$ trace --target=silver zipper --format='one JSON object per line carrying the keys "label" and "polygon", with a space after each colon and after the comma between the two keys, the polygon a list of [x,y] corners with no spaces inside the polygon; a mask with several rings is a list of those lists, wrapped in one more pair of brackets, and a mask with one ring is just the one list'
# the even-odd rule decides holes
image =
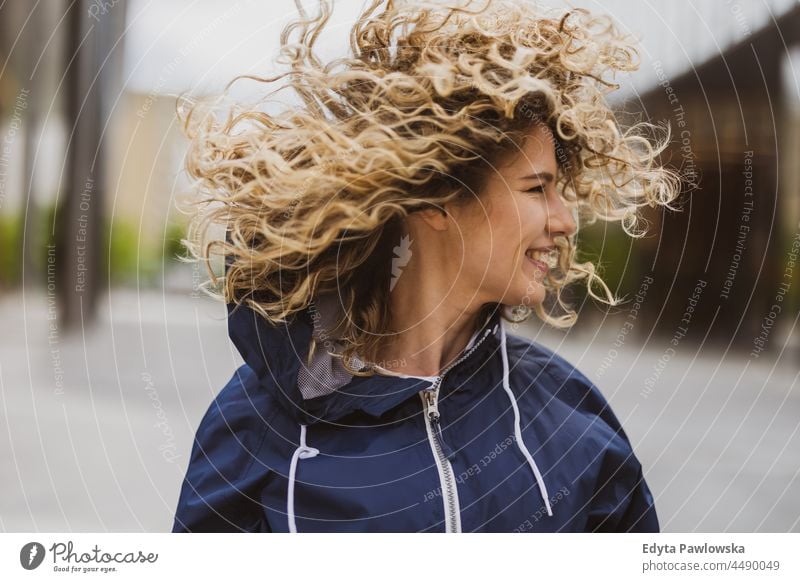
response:
{"label": "silver zipper", "polygon": [[432,385],[419,393],[424,406],[426,429],[429,440],[440,475],[440,482],[446,517],[444,530],[448,533],[461,531],[460,522],[460,508],[457,487],[452,466],[444,451],[441,429],[439,421],[438,398],[440,386],[446,373],[456,365],[468,357],[484,340],[489,334],[491,330],[487,329],[482,338],[459,358],[446,367],[436,378]]}

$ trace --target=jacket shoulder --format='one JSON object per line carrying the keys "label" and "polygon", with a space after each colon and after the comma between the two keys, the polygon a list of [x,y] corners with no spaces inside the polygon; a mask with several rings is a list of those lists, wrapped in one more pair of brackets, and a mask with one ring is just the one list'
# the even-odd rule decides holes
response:
{"label": "jacket shoulder", "polygon": [[533,340],[519,336],[508,335],[507,340],[509,352],[512,368],[516,365],[521,367],[530,375],[533,382],[551,391],[553,396],[564,402],[576,411],[591,417],[598,417],[614,431],[622,436],[627,442],[627,437],[604,395],[592,381],[571,362],[553,350]]}
{"label": "jacket shoulder", "polygon": [[[527,338],[508,335],[507,340],[512,369],[516,363],[528,373],[532,384],[549,392],[548,398],[556,398],[575,423],[575,412],[583,419],[576,433],[598,447],[597,456],[600,461],[596,468],[595,491],[588,508],[587,531],[659,532],[659,525],[652,494],[644,478],[642,466],[635,454],[629,439],[607,400],[597,386],[568,360],[547,347]],[[567,417],[560,426],[571,424]]]}

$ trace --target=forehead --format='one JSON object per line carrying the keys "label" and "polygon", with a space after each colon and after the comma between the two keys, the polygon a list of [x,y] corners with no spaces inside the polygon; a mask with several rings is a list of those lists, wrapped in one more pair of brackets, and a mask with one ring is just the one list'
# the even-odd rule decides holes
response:
{"label": "forehead", "polygon": [[539,172],[545,172],[556,173],[555,141],[553,133],[546,125],[537,124],[527,133],[519,148],[511,152],[506,167],[506,171],[514,173],[529,173],[532,169]]}

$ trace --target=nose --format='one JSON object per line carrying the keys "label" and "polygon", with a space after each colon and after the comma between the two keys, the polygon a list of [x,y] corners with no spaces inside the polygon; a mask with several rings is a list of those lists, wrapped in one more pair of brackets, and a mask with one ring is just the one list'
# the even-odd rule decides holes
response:
{"label": "nose", "polygon": [[577,231],[577,226],[571,212],[559,194],[557,194],[548,200],[548,205],[547,209],[548,215],[548,221],[547,228],[551,237],[562,235],[568,237],[572,236]]}

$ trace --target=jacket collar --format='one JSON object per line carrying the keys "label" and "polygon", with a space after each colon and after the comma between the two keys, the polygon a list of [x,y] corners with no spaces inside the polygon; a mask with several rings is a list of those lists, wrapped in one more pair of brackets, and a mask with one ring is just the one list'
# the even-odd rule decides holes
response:
{"label": "jacket collar", "polygon": [[[307,360],[313,329],[312,315],[309,308],[300,311],[286,324],[272,325],[252,309],[244,305],[228,304],[229,336],[247,364],[257,375],[261,387],[266,390],[301,424],[311,424],[324,421],[334,422],[353,412],[360,411],[377,418],[429,386],[431,382],[422,378],[393,376],[378,374],[369,377],[353,376],[349,382],[332,393],[309,399],[304,399],[297,382],[300,369]],[[488,357],[499,344],[502,306],[497,305],[474,335],[474,344],[484,339],[478,347],[470,351],[469,345],[458,358],[469,352],[468,356],[449,369],[447,377],[473,369]]]}

